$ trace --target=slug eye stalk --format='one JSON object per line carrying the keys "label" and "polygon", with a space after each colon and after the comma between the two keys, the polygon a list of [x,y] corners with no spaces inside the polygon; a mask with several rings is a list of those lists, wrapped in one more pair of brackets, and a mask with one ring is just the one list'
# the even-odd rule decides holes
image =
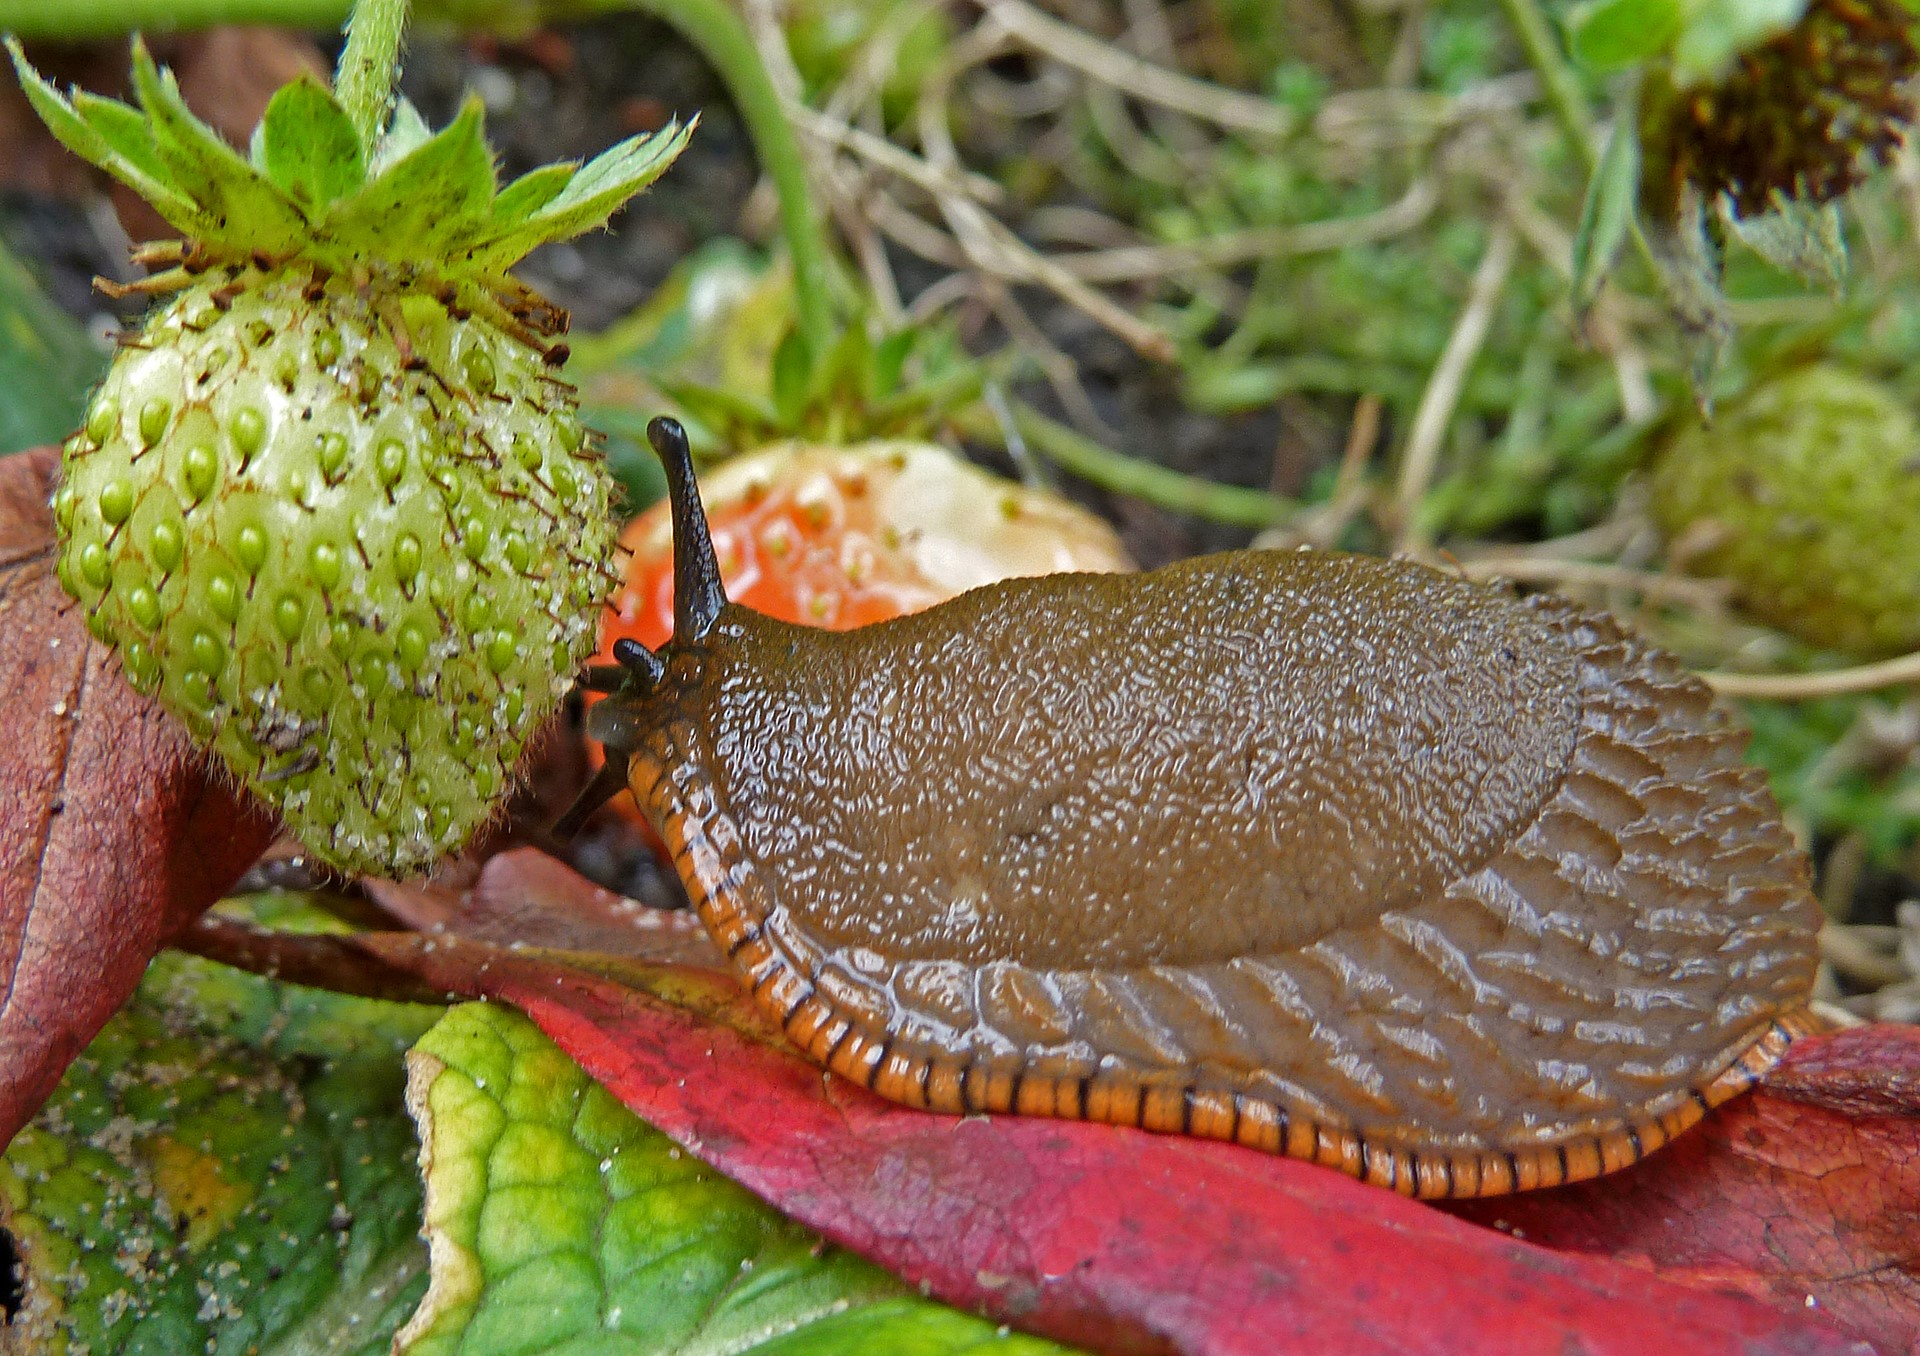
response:
{"label": "slug eye stalk", "polygon": [[578,684],[583,690],[601,694],[610,694],[620,691],[628,679],[627,669],[619,665],[592,665],[587,668]]}
{"label": "slug eye stalk", "polygon": [[[618,700],[598,703],[588,711],[586,723],[589,736],[602,744],[605,751],[605,763],[551,829],[552,836],[559,842],[570,841],[601,806],[628,788],[629,755],[624,749],[632,740],[632,713],[629,705]],[[623,639],[614,645],[615,664],[589,667],[582,685],[589,690],[617,697],[636,698],[651,692],[664,676],[665,664],[659,656],[631,639]]]}
{"label": "slug eye stalk", "polygon": [[663,466],[667,480],[673,528],[675,569],[675,643],[702,640],[728,601],[693,470],[690,447],[684,428],[677,420],[662,416],[650,421],[647,435]]}
{"label": "slug eye stalk", "polygon": [[658,683],[664,675],[665,670],[664,661],[652,651],[630,638],[622,638],[613,646],[613,653],[622,674],[627,676],[638,675],[645,686],[650,688]]}

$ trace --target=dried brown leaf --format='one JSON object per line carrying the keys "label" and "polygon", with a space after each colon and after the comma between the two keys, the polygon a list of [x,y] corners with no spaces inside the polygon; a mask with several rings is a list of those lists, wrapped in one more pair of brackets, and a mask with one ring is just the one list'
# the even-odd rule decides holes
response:
{"label": "dried brown leaf", "polygon": [[211,770],[174,719],[128,686],[110,652],[90,639],[81,613],[54,579],[53,525],[46,507],[58,457],[52,448],[0,459],[0,692],[8,696],[0,717],[0,918],[0,1142],[8,1141],[51,1091],[68,1063],[133,990],[151,956],[227,888],[270,840],[274,822]]}

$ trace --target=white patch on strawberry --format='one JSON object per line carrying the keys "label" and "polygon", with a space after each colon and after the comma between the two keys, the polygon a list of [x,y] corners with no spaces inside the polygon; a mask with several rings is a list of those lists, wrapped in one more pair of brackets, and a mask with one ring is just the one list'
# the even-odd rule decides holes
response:
{"label": "white patch on strawberry", "polygon": [[[1109,524],[1067,500],[996,477],[935,444],[880,440],[847,447],[786,443],[730,459],[702,476],[702,495],[730,598],[781,619],[837,628],[903,615],[994,580],[1069,570],[1114,571],[1134,568]],[[601,650],[622,634],[657,647],[670,630],[672,612],[671,527],[664,502],[631,522],[621,540],[633,557]]]}

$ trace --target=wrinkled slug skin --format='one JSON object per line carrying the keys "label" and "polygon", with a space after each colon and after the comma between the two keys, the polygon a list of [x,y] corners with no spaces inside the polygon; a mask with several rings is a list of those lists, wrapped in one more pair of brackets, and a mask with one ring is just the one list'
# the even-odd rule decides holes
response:
{"label": "wrinkled slug skin", "polygon": [[1548,596],[1520,598],[1407,563],[1328,553],[1239,552],[1136,575],[1064,575],[992,585],[915,616],[831,636],[727,606],[703,639],[673,646],[662,683],[630,704],[633,792],[665,837],[709,930],[793,1040],[836,1071],[910,1106],[1085,1118],[1224,1139],[1313,1160],[1421,1196],[1489,1194],[1586,1178],[1638,1159],[1750,1084],[1811,1021],[1817,915],[1807,871],[1758,772],[1740,761],[1745,738],[1674,658],[1629,637],[1611,619]]}

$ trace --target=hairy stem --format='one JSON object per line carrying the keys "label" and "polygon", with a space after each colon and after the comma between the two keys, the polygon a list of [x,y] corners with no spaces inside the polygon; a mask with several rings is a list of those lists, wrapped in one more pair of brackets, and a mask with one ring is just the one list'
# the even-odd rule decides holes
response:
{"label": "hairy stem", "polygon": [[1599,153],[1595,145],[1593,116],[1575,75],[1562,55],[1559,45],[1537,0],[1499,0],[1542,87],[1549,106],[1578,161],[1590,176],[1598,167]]}
{"label": "hairy stem", "polygon": [[347,23],[347,39],[335,76],[335,90],[357,132],[370,160],[388,120],[398,68],[401,41],[408,17],[409,0],[356,0]]}
{"label": "hairy stem", "polygon": [[338,28],[349,7],[344,0],[19,0],[7,7],[4,27],[23,40],[77,41],[118,36],[135,30],[156,33],[237,23],[268,24],[317,29]]}

